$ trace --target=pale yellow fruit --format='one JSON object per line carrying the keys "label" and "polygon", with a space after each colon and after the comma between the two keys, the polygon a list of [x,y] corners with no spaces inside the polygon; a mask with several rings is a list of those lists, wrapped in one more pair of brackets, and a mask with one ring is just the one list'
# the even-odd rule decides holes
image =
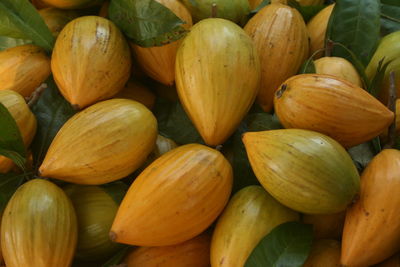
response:
{"label": "pale yellow fruit", "polygon": [[352,83],[359,87],[363,87],[363,85],[359,75],[357,71],[351,63],[345,59],[340,57],[323,57],[314,61],[316,72],[318,74],[322,74],[331,75],[342,79]]}

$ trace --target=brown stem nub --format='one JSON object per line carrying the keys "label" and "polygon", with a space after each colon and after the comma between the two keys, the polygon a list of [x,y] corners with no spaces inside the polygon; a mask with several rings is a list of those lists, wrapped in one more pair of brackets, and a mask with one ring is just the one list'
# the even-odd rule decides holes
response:
{"label": "brown stem nub", "polygon": [[397,91],[395,79],[395,73],[396,72],[392,71],[389,76],[390,87],[389,88],[389,97],[387,106],[394,114],[394,119],[392,123],[389,128],[388,135],[388,141],[384,148],[391,148],[394,146],[396,139],[396,107]]}
{"label": "brown stem nub", "polygon": [[325,49],[325,57],[331,57],[334,45],[334,42],[331,40],[327,40],[327,41]]}
{"label": "brown stem nub", "polygon": [[218,10],[217,5],[216,3],[212,3],[211,10],[211,18],[216,18],[217,16],[217,12]]}
{"label": "brown stem nub", "polygon": [[32,107],[38,100],[43,92],[47,87],[47,84],[43,83],[37,88],[35,90],[27,100],[27,103],[29,107]]}

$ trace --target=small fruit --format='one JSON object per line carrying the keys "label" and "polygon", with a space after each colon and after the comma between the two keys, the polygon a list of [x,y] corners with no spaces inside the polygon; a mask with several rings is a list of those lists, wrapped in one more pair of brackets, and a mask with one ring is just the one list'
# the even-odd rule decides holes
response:
{"label": "small fruit", "polygon": [[102,0],[39,0],[42,2],[48,5],[62,9],[72,9],[85,8],[99,4],[104,1]]}
{"label": "small fruit", "polygon": [[62,190],[51,182],[41,179],[34,179],[22,185],[14,194],[8,203],[3,215],[1,226],[1,246],[5,262],[7,267],[20,267],[24,266],[47,267],[67,267],[71,265],[77,241],[77,222],[75,212],[71,202]]}
{"label": "small fruit", "polygon": [[302,267],[340,267],[340,256],[341,250],[340,243],[336,240],[324,239],[314,241],[308,258]]}
{"label": "small fruit", "polygon": [[371,95],[361,88],[342,79],[327,75],[315,74],[300,74],[292,77],[284,82],[276,93],[274,101],[275,111],[280,121],[285,128],[295,128],[313,130],[327,135],[333,138],[347,148],[357,145],[370,140],[382,133],[392,122],[394,118],[394,114]]}
{"label": "small fruit", "polygon": [[176,80],[178,95],[185,110],[206,143],[211,146],[222,144],[235,130],[253,103],[259,87],[260,75],[260,64],[256,49],[251,39],[239,26],[227,20],[215,18],[202,20],[194,26],[182,42],[177,54],[176,63]]}
{"label": "small fruit", "polygon": [[234,266],[243,267],[249,255],[263,237],[269,233],[273,228],[285,222],[299,220],[299,214],[279,203],[272,197],[260,186],[248,186],[237,192],[230,201],[224,211],[219,218],[215,229],[213,233],[211,245],[211,266],[229,267]]}
{"label": "small fruit", "polygon": [[384,149],[371,161],[362,174],[361,181],[361,190],[359,200],[347,210],[342,240],[342,246],[341,263],[347,266],[370,266],[381,262],[400,250],[400,214],[398,209],[400,205],[400,151],[393,149]]}
{"label": "small fruit", "polygon": [[130,99],[141,103],[147,107],[148,109],[152,109],[154,105],[156,96],[155,95],[152,91],[148,89],[145,85],[139,82],[135,81],[128,81],[124,88],[113,98],[121,98]]}
{"label": "small fruit", "polygon": [[364,86],[363,85],[359,75],[357,71],[351,63],[345,59],[340,57],[323,57],[314,61],[316,72],[318,74],[322,74],[331,75],[340,78],[360,87]]}
{"label": "small fruit", "polygon": [[54,8],[45,8],[40,10],[39,9],[39,13],[54,36],[57,37],[66,24],[77,17],[78,17],[78,13],[74,11],[70,10],[62,10]]}
{"label": "small fruit", "polygon": [[50,67],[50,60],[43,49],[34,45],[29,44],[25,45],[22,45],[7,49],[3,51],[0,51],[0,90],[13,90],[25,97],[29,97],[36,88],[47,79],[51,72]]}
{"label": "small fruit", "polygon": [[342,146],[329,137],[312,131],[295,129],[283,129],[258,132],[248,132],[244,134],[243,140],[251,166],[258,180],[273,197],[286,206],[294,210],[311,214],[328,214],[342,211],[352,202],[359,190],[359,176],[350,156]]}
{"label": "small fruit", "polygon": [[[308,22],[307,27],[308,33],[310,40],[310,54],[314,54],[317,51],[325,47],[325,37],[329,19],[334,7],[334,4],[328,6],[323,9]],[[316,54],[315,58],[320,57],[324,54],[322,50],[321,52]]]}
{"label": "small fruit", "polygon": [[304,214],[302,218],[304,223],[313,225],[314,239],[335,239],[339,240],[341,238],[343,230],[345,217],[345,211],[331,214],[320,214],[314,215],[308,214]]}
{"label": "small fruit", "polygon": [[110,237],[116,242],[140,246],[163,246],[174,245],[189,240],[204,231],[217,217],[222,211],[228,201],[232,187],[232,169],[229,163],[220,152],[206,146],[198,144],[189,144],[174,149],[157,159],[142,172],[131,185],[120,206],[110,232]]}
{"label": "small fruit", "polygon": [[141,168],[143,168],[143,169],[149,165],[155,160],[160,157],[164,154],[179,146],[172,140],[161,135],[158,135],[157,138],[155,147],[152,152],[148,156],[146,161]]}
{"label": "small fruit", "polygon": [[157,136],[157,122],[152,113],[143,105],[135,101],[124,99],[112,99],[95,104],[71,117],[61,128],[52,142],[48,150],[45,158],[39,169],[41,175],[79,184],[102,184],[123,178],[136,170],[146,159],[149,153],[153,150]]}
{"label": "small fruit", "polygon": [[128,44],[119,29],[110,21],[101,17],[93,16],[84,16],[73,20],[66,25],[60,33],[56,41],[52,56],[51,67],[55,80],[62,94],[71,104],[80,109],[93,104],[96,102],[110,98],[120,91],[130,77],[131,58]]}

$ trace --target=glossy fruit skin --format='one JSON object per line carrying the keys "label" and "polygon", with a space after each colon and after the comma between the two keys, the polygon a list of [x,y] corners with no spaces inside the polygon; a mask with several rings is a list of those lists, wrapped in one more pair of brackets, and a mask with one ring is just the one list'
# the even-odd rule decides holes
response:
{"label": "glossy fruit skin", "polygon": [[363,86],[361,79],[357,71],[351,63],[347,60],[343,58],[339,57],[322,57],[322,58],[315,60],[314,63],[317,74],[321,74],[330,75],[340,78],[356,85],[362,88]]}
{"label": "glossy fruit skin", "polygon": [[155,95],[148,87],[141,83],[136,81],[130,80],[132,81],[128,81],[124,87],[114,98],[121,98],[130,99],[141,103],[147,107],[148,109],[152,109],[154,105],[156,96]]}
{"label": "glossy fruit skin", "polygon": [[297,211],[310,214],[328,214],[342,211],[352,202],[359,190],[359,176],[350,156],[341,145],[329,137],[312,131],[295,129],[282,129],[258,132],[248,132],[243,135],[243,141],[253,170],[257,178],[262,185],[273,197],[286,206]]}
{"label": "glossy fruit skin", "polygon": [[275,111],[280,121],[285,128],[293,128],[313,130],[330,136],[347,148],[357,145],[370,140],[383,132],[392,122],[394,118],[394,114],[371,95],[361,88],[342,79],[327,75],[315,74],[300,74],[292,77],[284,82],[276,93],[274,101]]}
{"label": "glossy fruit skin", "polygon": [[340,267],[340,258],[341,248],[340,244],[337,240],[327,239],[319,239],[321,240],[314,241],[308,258],[302,267]]}
{"label": "glossy fruit skin", "polygon": [[376,267],[400,267],[400,254],[395,254],[395,255],[381,263],[376,265]]}
{"label": "glossy fruit skin", "polygon": [[210,243],[211,239],[210,234],[204,233],[202,234],[182,243],[176,245],[156,247],[141,247],[134,249],[129,253],[124,261],[127,265],[127,267],[153,267],[157,266],[168,267],[210,267]]}
{"label": "glossy fruit skin", "polygon": [[[166,85],[171,86],[174,84],[175,78],[175,62],[177,50],[181,42],[180,40],[166,45],[145,48],[134,44],[135,43],[129,42],[136,59],[148,76]],[[178,0],[155,0],[165,6],[173,12],[177,16],[186,23],[182,25],[185,29],[189,30],[192,25],[192,19],[190,14],[186,7]]]}
{"label": "glossy fruit skin", "polygon": [[[318,50],[325,48],[325,40],[326,30],[328,25],[329,19],[334,7],[334,4],[328,6],[323,9],[308,22],[307,27],[308,34],[310,38],[310,54],[314,54]],[[314,59],[323,56],[323,51],[315,55]]]}
{"label": "glossy fruit skin", "polygon": [[99,4],[104,1],[102,0],[39,0],[42,2],[50,6],[55,7],[62,9],[72,9],[85,8]]}
{"label": "glossy fruit skin", "polygon": [[261,86],[257,97],[257,101],[265,112],[270,112],[273,106],[273,99],[274,93],[282,82],[296,73],[303,62],[308,56],[309,51],[307,30],[303,19],[301,15],[297,10],[286,5],[278,4],[270,4],[261,9],[256,15],[249,20],[244,29],[250,36],[253,40],[260,56],[261,64]]}
{"label": "glossy fruit skin", "polygon": [[51,73],[50,66],[50,60],[43,49],[34,45],[28,44],[26,45],[22,45],[10,48],[0,52],[0,90],[12,90],[17,92],[26,98],[31,95],[33,91],[43,83]]}
{"label": "glossy fruit skin", "polygon": [[361,179],[361,190],[359,200],[347,210],[345,224],[342,239],[342,246],[341,263],[347,266],[368,266],[376,264],[391,256],[396,252],[400,250],[400,214],[397,209],[400,205],[400,196],[398,193],[400,189],[400,151],[393,149],[384,149],[371,161],[362,174]]}
{"label": "glossy fruit skin", "polygon": [[285,222],[299,220],[299,214],[282,205],[271,196],[260,186],[248,186],[237,192],[229,202],[224,211],[219,218],[213,233],[211,245],[211,265],[224,267],[237,266],[244,266],[245,262],[252,251],[263,237],[269,233],[273,228]]}
{"label": "glossy fruit skin", "polygon": [[346,211],[342,211],[342,212],[330,214],[319,214],[317,215],[303,214],[302,219],[304,223],[313,225],[313,233],[314,239],[333,239],[340,240],[343,230]]}
{"label": "glossy fruit skin", "polygon": [[152,113],[143,105],[135,101],[124,99],[112,99],[97,103],[71,117],[62,127],[50,145],[45,158],[39,169],[41,176],[54,178],[72,183],[96,185],[106,183],[120,179],[132,173],[145,161],[148,154],[153,150],[157,136],[157,122]]}
{"label": "glossy fruit skin", "polygon": [[51,67],[55,81],[64,97],[79,110],[102,100],[110,98],[120,91],[130,77],[131,58],[128,44],[119,29],[110,21],[101,17],[93,16],[84,16],[73,20],[66,25],[60,33],[56,41],[52,56]]}
{"label": "glossy fruit skin", "polygon": [[[0,103],[4,105],[8,110],[15,121],[20,131],[22,139],[26,147],[28,147],[32,141],[35,135],[37,126],[37,121],[35,117],[29,108],[24,99],[21,95],[14,91],[8,90],[0,90]],[[6,173],[11,170],[14,165],[11,159],[5,157],[0,155],[0,173]]]}
{"label": "glossy fruit skin", "polygon": [[206,229],[220,214],[227,203],[232,189],[232,167],[219,151],[199,144],[189,144],[174,149],[157,159],[142,172],[131,185],[120,206],[110,232],[110,237],[116,242],[141,246],[166,246],[181,243],[198,235]]}
{"label": "glossy fruit skin", "polygon": [[184,39],[178,51],[176,61],[176,82],[179,98],[186,112],[206,143],[211,146],[222,144],[235,130],[253,103],[259,87],[260,75],[260,67],[259,58],[255,47],[251,39],[239,26],[227,20],[215,18],[202,20],[193,27],[190,32]]}
{"label": "glossy fruit skin", "polygon": [[3,255],[7,267],[20,267],[24,266],[47,267],[69,267],[72,261],[77,241],[77,222],[75,212],[71,202],[61,189],[52,183],[42,179],[33,179],[23,185],[16,191],[7,205],[2,218],[1,235],[1,243]]}
{"label": "glossy fruit skin", "polygon": [[57,37],[66,24],[72,20],[78,17],[79,14],[75,11],[69,10],[63,10],[55,8],[46,8],[39,10],[39,13],[52,33],[54,37]]}

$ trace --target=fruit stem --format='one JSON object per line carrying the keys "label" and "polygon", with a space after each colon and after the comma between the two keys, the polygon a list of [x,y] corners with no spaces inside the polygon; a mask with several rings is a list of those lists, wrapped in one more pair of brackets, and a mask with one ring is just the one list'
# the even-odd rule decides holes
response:
{"label": "fruit stem", "polygon": [[211,10],[211,18],[215,18],[217,17],[217,13],[218,9],[217,11],[218,8],[216,3],[212,3]]}
{"label": "fruit stem", "polygon": [[328,39],[326,43],[325,52],[325,57],[331,57],[333,48],[334,46],[334,42],[332,40]]}
{"label": "fruit stem", "polygon": [[389,97],[387,106],[394,114],[394,119],[392,123],[389,128],[388,137],[388,141],[384,148],[391,148],[394,146],[396,139],[396,108],[397,90],[395,80],[395,73],[396,72],[392,71],[389,76],[390,85],[389,90]]}
{"label": "fruit stem", "polygon": [[37,102],[43,92],[47,87],[47,85],[46,83],[42,83],[39,87],[35,89],[35,90],[31,95],[31,96],[26,99],[28,106],[31,107]]}

